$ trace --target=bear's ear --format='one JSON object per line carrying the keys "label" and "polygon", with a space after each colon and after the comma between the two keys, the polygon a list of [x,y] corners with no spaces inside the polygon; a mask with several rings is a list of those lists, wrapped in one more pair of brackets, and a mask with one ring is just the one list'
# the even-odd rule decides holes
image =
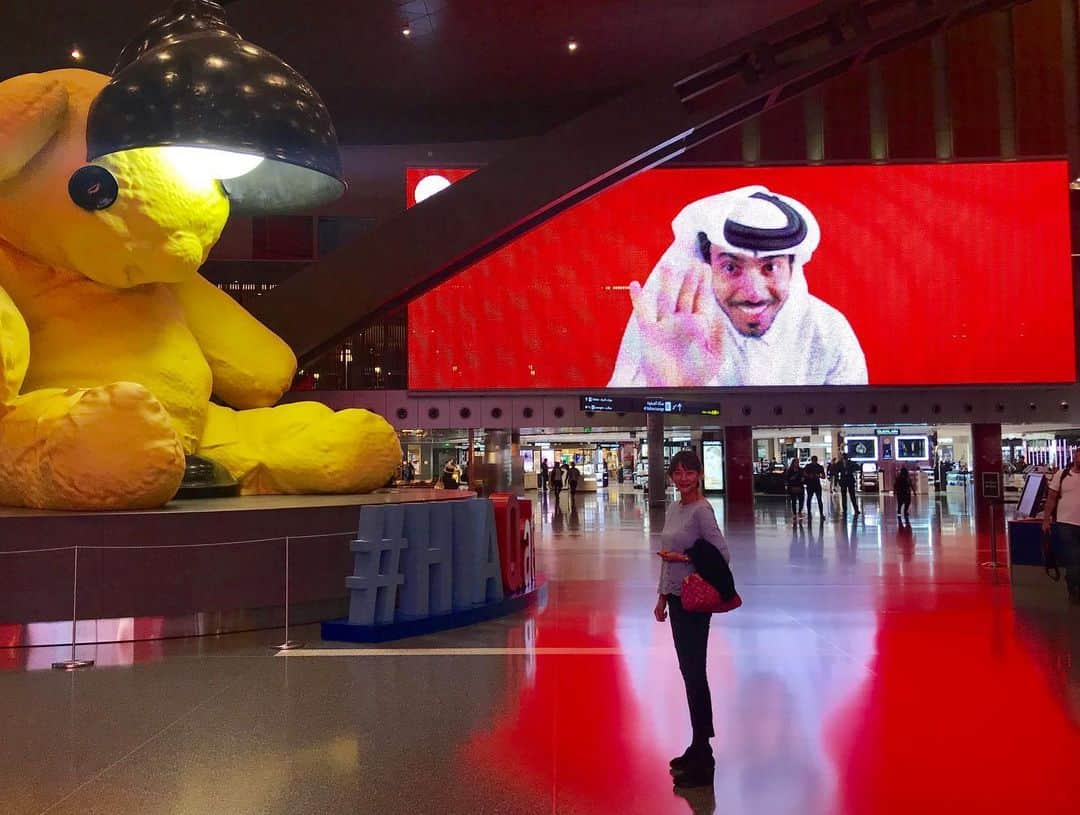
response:
{"label": "bear's ear", "polygon": [[66,87],[56,79],[42,74],[25,74],[0,82],[0,183],[12,178],[45,146],[60,127],[68,108],[68,93]]}

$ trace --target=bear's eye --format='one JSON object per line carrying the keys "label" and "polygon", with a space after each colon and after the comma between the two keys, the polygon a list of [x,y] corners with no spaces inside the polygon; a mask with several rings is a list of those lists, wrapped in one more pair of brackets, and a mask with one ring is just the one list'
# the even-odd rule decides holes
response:
{"label": "bear's eye", "polygon": [[114,204],[118,196],[118,184],[115,178],[106,168],[96,165],[89,165],[79,168],[70,178],[68,187],[69,195],[74,203],[84,209],[91,212],[105,209]]}

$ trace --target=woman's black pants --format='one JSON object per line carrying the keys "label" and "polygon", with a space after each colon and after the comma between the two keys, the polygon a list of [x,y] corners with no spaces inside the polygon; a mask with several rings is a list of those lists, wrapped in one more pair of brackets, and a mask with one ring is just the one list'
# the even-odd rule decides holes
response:
{"label": "woman's black pants", "polygon": [[714,736],[712,704],[706,669],[706,656],[711,614],[684,611],[678,595],[666,595],[674,644],[685,686],[693,735],[692,745],[701,748],[707,748],[709,739]]}
{"label": "woman's black pants", "polygon": [[803,511],[804,501],[804,492],[801,490],[796,493],[789,491],[789,497],[792,513],[801,512]]}

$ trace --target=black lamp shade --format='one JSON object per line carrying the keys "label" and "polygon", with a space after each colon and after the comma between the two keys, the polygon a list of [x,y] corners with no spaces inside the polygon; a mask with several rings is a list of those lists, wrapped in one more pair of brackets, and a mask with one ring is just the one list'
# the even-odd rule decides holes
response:
{"label": "black lamp shade", "polygon": [[136,148],[171,146],[202,147],[260,156],[265,159],[250,173],[220,181],[228,194],[234,214],[266,214],[310,209],[339,198],[345,188],[336,135],[328,111],[313,87],[297,72],[272,54],[240,38],[227,24],[221,5],[210,0],[178,0],[166,14],[156,19],[123,50],[110,81],[90,106],[87,129],[88,160]]}

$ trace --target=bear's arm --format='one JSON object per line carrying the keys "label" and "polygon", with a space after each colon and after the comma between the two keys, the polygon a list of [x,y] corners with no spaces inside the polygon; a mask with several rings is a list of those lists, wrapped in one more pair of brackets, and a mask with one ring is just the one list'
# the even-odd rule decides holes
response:
{"label": "bear's arm", "polygon": [[231,298],[200,275],[195,275],[191,280],[170,285],[184,310],[188,326],[198,342],[211,368],[214,394],[230,406],[239,409],[267,407],[276,403],[293,381],[297,359],[287,344],[259,322]]}
{"label": "bear's arm", "polygon": [[16,258],[8,254],[0,243],[0,404],[9,402],[19,394],[28,369],[30,345],[28,328],[22,315],[12,299],[5,290],[2,282],[5,278],[14,279],[18,271]]}

